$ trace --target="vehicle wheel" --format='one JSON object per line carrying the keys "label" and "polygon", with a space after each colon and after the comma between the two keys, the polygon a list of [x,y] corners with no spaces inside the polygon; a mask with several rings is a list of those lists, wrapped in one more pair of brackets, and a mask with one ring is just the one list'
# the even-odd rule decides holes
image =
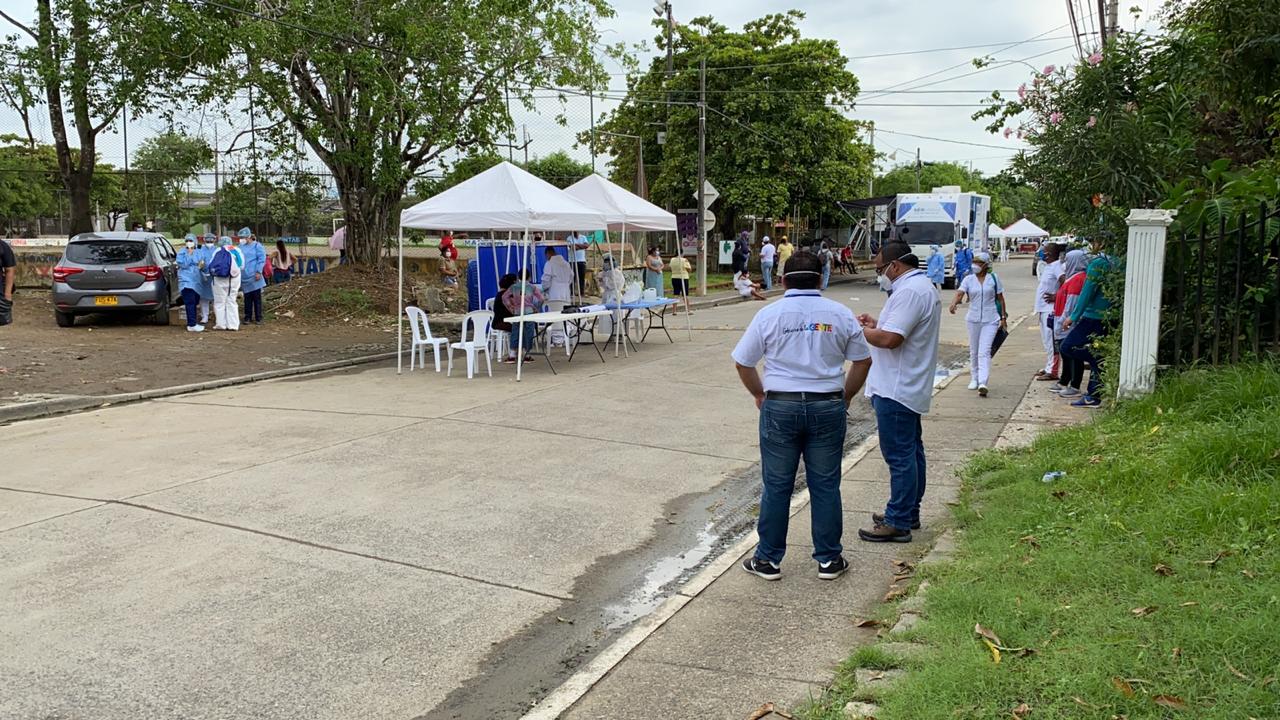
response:
{"label": "vehicle wheel", "polygon": [[55,310],[55,318],[56,322],[59,327],[73,327],[75,322],[75,318],[74,314]]}
{"label": "vehicle wheel", "polygon": [[170,324],[169,302],[167,298],[162,298],[160,304],[157,308],[152,316],[152,320],[154,324],[159,325],[166,326]]}

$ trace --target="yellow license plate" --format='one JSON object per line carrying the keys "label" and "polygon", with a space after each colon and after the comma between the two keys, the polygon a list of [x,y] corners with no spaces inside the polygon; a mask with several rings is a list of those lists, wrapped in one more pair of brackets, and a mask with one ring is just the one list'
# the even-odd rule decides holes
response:
{"label": "yellow license plate", "polygon": [[95,305],[104,306],[113,306],[118,305],[118,297],[114,295],[95,296]]}

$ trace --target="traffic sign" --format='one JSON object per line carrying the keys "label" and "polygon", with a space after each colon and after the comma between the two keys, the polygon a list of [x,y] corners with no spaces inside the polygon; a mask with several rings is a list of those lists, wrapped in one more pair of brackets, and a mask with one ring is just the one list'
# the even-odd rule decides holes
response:
{"label": "traffic sign", "polygon": [[[705,197],[705,205],[709,207],[711,205],[721,196],[718,191],[708,180],[704,180],[702,195]],[[696,192],[693,197],[695,201],[699,198]]]}

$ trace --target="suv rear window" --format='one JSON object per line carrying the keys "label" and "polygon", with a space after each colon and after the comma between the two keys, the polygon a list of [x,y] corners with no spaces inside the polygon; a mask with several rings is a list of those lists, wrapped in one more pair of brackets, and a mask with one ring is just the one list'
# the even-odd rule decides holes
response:
{"label": "suv rear window", "polygon": [[72,243],[67,246],[66,257],[69,261],[80,264],[97,265],[110,265],[143,262],[147,257],[147,248],[144,242],[125,240],[96,240]]}

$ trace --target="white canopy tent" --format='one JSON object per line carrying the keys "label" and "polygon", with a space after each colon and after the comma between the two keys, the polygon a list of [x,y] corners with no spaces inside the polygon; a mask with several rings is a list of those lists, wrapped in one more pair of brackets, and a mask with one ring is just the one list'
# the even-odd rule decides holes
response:
{"label": "white canopy tent", "polygon": [[[573,231],[606,229],[608,224],[605,214],[513,164],[504,162],[401,212],[398,255],[399,305],[403,309],[404,228],[520,232],[523,246],[530,247],[530,231]],[[397,373],[402,372],[403,320],[401,316],[397,337]],[[523,360],[523,333],[521,333],[520,356]],[[517,380],[521,376],[522,363],[517,366]]]}
{"label": "white canopy tent", "polygon": [[1041,228],[1031,221],[1023,217],[1002,231],[1003,237],[1012,239],[1031,238],[1045,238],[1049,237],[1049,233]]}
{"label": "white canopy tent", "polygon": [[999,225],[993,223],[988,226],[988,239],[1002,239],[1006,237],[1005,232]]}
{"label": "white canopy tent", "polygon": [[[608,222],[608,230],[621,232],[623,237],[622,248],[627,247],[626,236],[627,231],[676,231],[677,225],[675,215],[630,192],[599,175],[593,173],[565,189],[566,193],[603,212]],[[615,320],[615,334],[620,338],[621,331]],[[620,258],[618,262],[624,262],[626,258]],[[621,302],[621,296],[616,301]]]}

